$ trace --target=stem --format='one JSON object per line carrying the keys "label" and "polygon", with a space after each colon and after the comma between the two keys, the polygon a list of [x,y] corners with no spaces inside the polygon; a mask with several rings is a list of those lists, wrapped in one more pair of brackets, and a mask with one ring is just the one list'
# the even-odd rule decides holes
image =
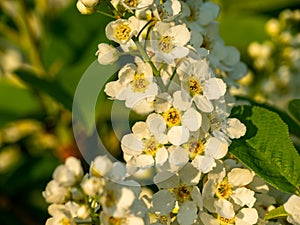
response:
{"label": "stem", "polygon": [[149,63],[152,69],[154,76],[159,77],[157,80],[157,82],[159,86],[163,92],[167,91],[167,89],[165,85],[164,85],[160,76],[160,73],[155,66],[146,52],[141,44],[136,37],[131,38],[133,39],[138,49],[144,60],[145,61]]}
{"label": "stem", "polygon": [[116,17],[112,15],[102,11],[98,10],[94,11],[102,15],[106,16],[110,18],[116,19]]}
{"label": "stem", "polygon": [[[137,36],[137,38],[138,40],[140,36],[146,27],[154,21],[152,20],[151,20],[147,22],[139,32]],[[148,32],[147,31],[147,33],[148,33]]]}
{"label": "stem", "polygon": [[177,68],[175,68],[171,76],[168,84],[167,85],[167,89],[168,89],[171,83],[171,82],[174,78],[176,74],[177,70]]}
{"label": "stem", "polygon": [[122,17],[122,13],[121,15],[120,12],[116,10],[114,6],[111,4],[110,0],[105,0],[105,2],[110,9],[113,14],[117,17]]}

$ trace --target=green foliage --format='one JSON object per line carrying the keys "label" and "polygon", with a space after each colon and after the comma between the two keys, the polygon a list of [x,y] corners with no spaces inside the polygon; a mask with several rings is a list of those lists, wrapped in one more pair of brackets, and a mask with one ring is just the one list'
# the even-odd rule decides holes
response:
{"label": "green foliage", "polygon": [[58,82],[54,81],[49,81],[39,78],[32,73],[33,72],[23,70],[19,70],[15,72],[22,80],[34,90],[36,90],[42,93],[46,93],[59,103],[60,103],[67,109],[71,110],[72,108],[72,98],[61,86]]}
{"label": "green foliage", "polygon": [[274,218],[284,217],[289,215],[285,210],[283,206],[281,206],[279,207],[274,209],[267,213],[266,217],[265,215],[265,220],[276,219]]}
{"label": "green foliage", "polygon": [[300,158],[290,139],[287,125],[285,124],[277,114],[261,107],[253,107],[252,109],[248,107],[243,107],[235,111],[233,115],[239,114],[239,117],[247,126],[248,131],[245,137],[239,140],[234,141],[230,147],[230,152],[263,179],[278,189],[284,192],[293,193],[299,191],[300,183]]}
{"label": "green foliage", "polygon": [[25,118],[31,118],[35,115],[40,111],[40,107],[38,102],[33,94],[29,90],[24,88],[20,88],[14,85],[7,83],[1,82],[0,85],[0,127],[7,123],[7,122],[11,122],[18,119]]}
{"label": "green foliage", "polygon": [[290,100],[288,107],[288,109],[291,115],[292,115],[299,125],[300,125],[300,99],[295,99],[291,101]]}

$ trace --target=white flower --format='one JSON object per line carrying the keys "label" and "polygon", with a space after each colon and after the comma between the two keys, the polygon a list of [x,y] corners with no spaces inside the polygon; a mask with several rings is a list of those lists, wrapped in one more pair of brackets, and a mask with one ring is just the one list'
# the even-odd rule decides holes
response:
{"label": "white flower", "polygon": [[92,176],[90,177],[86,177],[82,180],[81,185],[82,188],[85,194],[89,195],[87,196],[95,197],[103,193],[103,188],[105,184],[105,181],[98,177]]}
{"label": "white flower", "polygon": [[[226,175],[225,169],[222,165],[218,165],[212,172],[208,174],[208,180],[204,186],[203,191],[203,199],[208,203],[205,205],[211,212],[215,211],[214,206],[216,200],[214,196],[218,199],[223,199],[233,204],[240,206],[240,207],[247,206],[251,208],[254,204],[256,200],[254,196],[255,192],[245,187],[247,185],[253,180],[254,175],[249,169],[234,168]],[[221,211],[222,207],[219,207]],[[220,214],[221,212],[217,212]]]}
{"label": "white flower", "polygon": [[151,67],[148,63],[144,63],[140,58],[136,57],[135,60],[135,64],[128,64],[123,67],[119,72],[119,80],[110,82],[106,86],[104,91],[108,95],[119,100],[125,100],[125,105],[130,108],[134,107],[137,104],[145,99],[149,98],[153,98],[157,95],[158,91],[158,87],[154,80]]}
{"label": "white flower", "polygon": [[67,204],[63,205],[57,204],[53,204],[48,207],[48,210],[49,214],[53,217],[49,218],[46,222],[46,225],[58,225],[73,224],[75,223],[75,219],[73,218],[77,215],[73,215],[70,209],[70,206],[73,204],[77,204],[75,203],[68,202]]}
{"label": "white flower", "polygon": [[292,195],[283,205],[286,212],[290,214],[289,215],[287,218],[287,221],[292,224],[296,225],[300,225],[300,197],[295,195]]}
{"label": "white flower", "polygon": [[81,164],[79,160],[73,157],[68,157],[64,165],[59,165],[55,170],[53,174],[53,179],[63,186],[67,186],[66,187],[74,185],[77,181],[81,180],[81,179],[83,175],[83,170],[81,166]]}
{"label": "white flower", "polygon": [[196,168],[203,173],[207,173],[213,169],[216,165],[215,160],[223,158],[227,153],[228,151],[228,145],[226,142],[222,141],[215,137],[209,137],[203,138],[195,136],[191,136],[190,140],[185,144],[182,146],[186,149],[189,156],[192,161],[192,165]]}
{"label": "white flower", "polygon": [[123,136],[121,142],[121,146],[123,151],[125,155],[125,160],[131,165],[140,168],[148,168],[154,165],[155,163],[157,167],[163,166],[168,157],[168,152],[164,146],[167,142],[167,137],[165,133],[166,127],[161,121],[163,118],[156,114],[150,114],[145,122],[137,122],[132,128],[133,133]]}
{"label": "white flower", "polygon": [[46,201],[46,202],[51,203],[57,203],[57,204],[66,202],[70,197],[70,193],[67,187],[61,186],[57,181],[53,180],[47,184],[45,191],[42,194]]}
{"label": "white flower", "polygon": [[170,23],[161,22],[157,22],[155,25],[151,34],[150,44],[155,54],[153,60],[159,62],[163,61],[171,65],[175,65],[175,59],[184,58],[189,52],[188,48],[184,46],[189,42],[190,38],[190,33],[188,29],[187,29],[185,25],[176,25],[174,26]]}
{"label": "white flower", "polygon": [[108,39],[116,42],[120,44],[126,44],[132,37],[133,36],[137,34],[139,27],[139,23],[137,19],[133,16],[128,19],[120,19],[110,22],[106,27],[106,35]]}
{"label": "white flower", "polygon": [[[169,190],[160,190],[161,195],[168,196],[165,201],[173,203],[176,199],[178,205],[177,209],[179,206],[177,218],[178,222],[182,225],[188,225],[193,224],[197,217],[198,210],[202,210],[203,204],[202,197],[199,189],[196,185],[200,182],[201,173],[192,166],[191,164],[187,163],[183,168],[174,174],[169,172],[163,171],[159,173],[154,177],[154,181],[159,188],[166,188]],[[156,203],[157,207],[162,207],[163,202],[162,202],[157,198]],[[175,206],[172,205],[167,211],[160,211],[163,215],[167,214],[170,209]],[[161,196],[156,196],[161,198]]]}
{"label": "white flower", "polygon": [[104,43],[102,43],[98,45],[98,50],[96,53],[96,54],[98,57],[98,62],[103,65],[111,64],[118,60],[119,56],[119,54],[118,50],[111,45]]}
{"label": "white flower", "polygon": [[258,219],[258,215],[256,209],[250,208],[242,208],[236,215],[232,214],[234,215],[230,218],[222,217],[219,213],[217,216],[217,218],[216,218],[209,214],[204,212],[200,212],[200,218],[204,225],[216,225],[225,224],[248,225],[252,225],[257,223]]}
{"label": "white flower", "polygon": [[124,217],[129,209],[132,205],[133,204],[136,197],[134,192],[130,189],[126,187],[124,187],[115,183],[108,183],[105,187],[104,193],[100,200],[102,206],[104,211],[115,217]]}
{"label": "white flower", "polygon": [[210,100],[216,100],[225,95],[226,89],[226,85],[221,79],[217,78],[213,78],[210,68],[205,60],[197,61],[186,60],[179,67],[177,71],[178,72],[181,83],[182,90],[174,95],[174,105],[180,109],[185,111],[185,107],[189,104],[195,103],[198,109],[204,112],[212,112],[213,106]]}
{"label": "white flower", "polygon": [[160,0],[155,0],[155,8],[153,11],[153,15],[159,20],[167,22],[168,21],[172,21],[181,14],[181,2],[178,0],[167,0],[165,1],[161,4]]}

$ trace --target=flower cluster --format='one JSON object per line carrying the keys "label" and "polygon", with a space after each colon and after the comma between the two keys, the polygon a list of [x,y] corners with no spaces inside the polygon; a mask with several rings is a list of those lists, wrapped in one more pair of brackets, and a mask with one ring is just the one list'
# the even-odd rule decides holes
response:
{"label": "flower cluster", "polygon": [[[230,118],[231,102],[227,89],[248,72],[244,63],[240,62],[240,54],[236,48],[225,45],[218,33],[218,25],[215,20],[219,12],[219,7],[215,3],[189,0],[106,0],[114,20],[108,23],[105,30],[107,38],[120,46],[116,48],[110,44],[102,43],[98,45],[97,57],[100,64],[112,64],[124,55],[133,60],[123,65],[118,72],[117,79],[106,84],[104,92],[113,100],[124,101],[125,106],[137,113],[145,115],[145,120],[138,121],[132,126],[131,133],[124,135],[120,141],[125,165],[119,162],[112,163],[106,156],[99,156],[92,162],[89,175],[84,176],[78,161],[73,158],[67,159],[66,163],[55,170],[51,181],[43,194],[47,201],[52,204],[49,208],[49,212],[53,217],[48,220],[47,224],[83,224],[126,225],[130,224],[181,225],[204,224],[231,225],[273,224],[264,220],[264,216],[277,202],[269,194],[269,187],[252,172],[235,159],[230,158],[228,151],[232,139],[241,138],[246,132],[246,126],[235,118]],[[140,186],[136,181],[128,180],[149,171],[153,173],[154,194],[142,195]],[[95,12],[105,13],[98,10],[102,3],[97,0],[78,0],[77,9],[84,14]],[[291,216],[287,219],[296,225],[299,221],[299,216],[288,201],[285,208]]]}
{"label": "flower cluster", "polygon": [[300,31],[299,27],[300,17],[300,9],[292,11],[290,10],[283,10],[277,19],[271,19],[265,24],[266,31],[270,38],[262,43],[254,42],[249,45],[248,50],[249,54],[253,60],[253,66],[259,77],[255,78],[255,83],[248,87],[250,88],[255,85],[255,95],[256,99],[278,106],[280,108],[285,109],[289,99],[299,97],[300,93],[297,85],[300,81],[300,51],[299,47],[300,41]]}
{"label": "flower cluster", "polygon": [[84,175],[82,167],[79,160],[73,157],[67,158],[65,164],[57,167],[53,174],[53,180],[49,182],[43,194],[47,202],[51,204],[48,209],[49,213],[52,217],[46,221],[46,225],[69,224],[99,224],[100,219],[102,224],[108,225],[113,224],[132,224],[143,225],[146,217],[146,206],[138,199],[141,191],[139,184],[134,181],[125,179],[126,171],[125,166],[119,162],[113,163],[107,156],[98,156],[92,163],[88,174]]}

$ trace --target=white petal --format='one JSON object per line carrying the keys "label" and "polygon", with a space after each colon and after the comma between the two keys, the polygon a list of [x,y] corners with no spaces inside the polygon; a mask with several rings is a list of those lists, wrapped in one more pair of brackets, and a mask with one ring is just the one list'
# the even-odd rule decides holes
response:
{"label": "white petal", "polygon": [[216,78],[212,78],[206,81],[205,80],[204,89],[204,94],[209,100],[213,100],[218,99],[225,94],[226,90],[226,85],[222,79]]}
{"label": "white petal", "polygon": [[258,219],[258,213],[256,209],[252,208],[242,208],[236,216],[235,221],[236,225],[248,225],[256,224],[256,223]]}
{"label": "white petal", "polygon": [[188,109],[192,106],[192,100],[189,96],[185,98],[183,98],[183,94],[182,91],[176,91],[173,95],[173,106],[179,110],[184,111]]}
{"label": "white petal", "polygon": [[208,113],[212,112],[213,108],[213,106],[209,99],[205,96],[201,95],[197,95],[193,98],[195,103],[197,107],[197,108],[203,112]]}
{"label": "white petal", "polygon": [[202,121],[202,117],[200,113],[195,110],[194,108],[190,108],[183,114],[182,119],[182,125],[187,128],[191,131],[195,131],[199,129],[201,125]]}
{"label": "white petal", "polygon": [[203,173],[207,173],[209,172],[216,166],[215,159],[209,156],[204,155],[206,156],[197,155],[192,162],[192,165],[196,168]]}
{"label": "white petal", "polygon": [[206,145],[205,151],[205,155],[211,156],[212,157],[216,159],[220,159],[224,157],[227,154],[228,150],[228,144],[224,142],[219,140],[218,138],[212,137],[211,138],[210,137],[205,145]]}
{"label": "white petal", "polygon": [[235,168],[228,173],[228,182],[233,185],[233,186],[238,187],[244,186],[248,184],[252,181],[254,176],[252,172],[247,169]]}
{"label": "white petal", "polygon": [[189,135],[189,130],[187,128],[180,126],[174,126],[169,130],[167,134],[169,142],[174,145],[178,146],[188,141]]}
{"label": "white petal", "polygon": [[245,135],[246,131],[246,126],[237,119],[235,118],[229,118],[227,121],[226,128],[226,132],[231,139],[238,138],[239,138],[244,135]]}
{"label": "white petal", "polygon": [[132,155],[140,155],[143,149],[143,142],[135,137],[133,134],[128,134],[124,136],[123,137],[121,141],[121,147],[123,151],[127,154]]}
{"label": "white petal", "polygon": [[193,166],[189,163],[187,163],[179,172],[180,180],[185,184],[189,186],[197,185],[199,182],[201,177],[201,173]]}
{"label": "white petal", "polygon": [[175,199],[173,195],[170,191],[166,190],[161,190],[159,191],[153,195],[152,199],[153,203],[153,209],[155,212],[159,212],[163,215],[169,214],[173,209],[175,206]]}
{"label": "white petal", "polygon": [[199,189],[197,186],[194,186],[191,193],[191,196],[194,202],[196,203],[200,210],[202,210],[203,206],[203,201],[200,190]]}
{"label": "white petal", "polygon": [[288,200],[288,201],[283,204],[285,210],[290,214],[299,214],[300,210],[300,197],[296,195],[292,195]]}
{"label": "white petal", "polygon": [[137,122],[133,125],[132,130],[132,131],[134,135],[135,136],[139,139],[146,138],[150,138],[150,133],[148,129],[147,128],[147,124],[144,122]]}
{"label": "white petal", "polygon": [[154,113],[153,113],[148,116],[146,121],[148,128],[152,134],[157,135],[159,135],[165,132],[166,130],[166,124],[163,117],[161,115]]}
{"label": "white petal", "polygon": [[235,215],[235,214],[232,203],[224,199],[218,199],[220,200],[216,201],[214,205],[216,209],[216,211],[221,217],[229,219],[233,218]]}
{"label": "white petal", "polygon": [[124,87],[125,86],[123,86],[117,81],[114,81],[107,83],[105,87],[104,92],[109,96],[113,98],[116,98],[119,93]]}
{"label": "white petal", "polygon": [[189,42],[191,35],[189,31],[185,25],[176,25],[178,26],[171,27],[172,36],[176,39],[174,40],[176,43],[182,46],[186,45]]}
{"label": "white petal", "polygon": [[243,187],[240,188],[237,188],[231,195],[231,196],[235,203],[241,206],[247,205],[249,208],[253,207],[254,203],[255,203],[256,199],[254,196],[255,192],[247,188]]}
{"label": "white petal", "polygon": [[166,171],[162,171],[164,172],[160,172],[155,175],[153,180],[156,185],[160,188],[168,189],[176,187],[178,187],[180,182],[179,179],[179,178],[176,174]]}
{"label": "white petal", "polygon": [[219,221],[215,218],[209,214],[204,212],[200,212],[200,218],[204,225],[220,225]]}
{"label": "white petal", "polygon": [[159,149],[156,154],[155,160],[156,162],[156,166],[159,167],[161,166],[167,161],[168,157],[168,152],[165,147],[163,147]]}
{"label": "white petal", "polygon": [[112,167],[108,175],[111,179],[115,181],[119,181],[125,178],[126,172],[126,168],[124,164],[124,163],[119,162],[115,162]]}
{"label": "white petal", "polygon": [[180,225],[189,225],[193,224],[195,219],[196,219],[197,215],[197,209],[196,204],[190,201],[184,201],[180,206],[179,213],[178,211],[177,219]]}
{"label": "white petal", "polygon": [[188,161],[189,160],[189,156],[187,150],[183,148],[179,147],[176,147],[170,154],[169,158],[169,162],[171,166],[176,166],[181,167],[185,165]]}
{"label": "white petal", "polygon": [[148,168],[154,165],[154,160],[152,156],[151,155],[147,155],[144,154],[137,156],[135,161],[135,165],[140,168],[143,169]]}

